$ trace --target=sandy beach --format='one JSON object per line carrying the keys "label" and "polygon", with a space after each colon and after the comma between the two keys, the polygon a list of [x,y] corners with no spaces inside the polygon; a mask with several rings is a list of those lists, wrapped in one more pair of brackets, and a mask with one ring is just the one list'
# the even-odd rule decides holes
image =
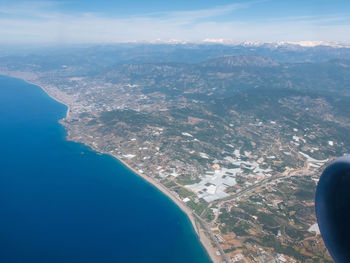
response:
{"label": "sandy beach", "polygon": [[70,105],[69,105],[62,100],[51,94],[50,93],[49,89],[46,88],[40,84],[36,83],[32,81],[28,81],[26,79],[26,82],[28,82],[28,83],[33,85],[38,86],[51,98],[60,103],[66,106],[67,108],[65,119],[68,118],[69,118],[70,109],[71,109]]}
{"label": "sandy beach", "polygon": [[150,177],[140,173],[123,161],[119,159],[115,156],[111,155],[112,156],[129,169],[149,183],[151,184],[171,199],[181,210],[185,212],[197,234],[200,240],[200,241],[206,250],[211,260],[215,263],[221,262],[216,254],[217,249],[215,249],[212,245],[210,240],[206,235],[201,227],[200,227],[195,218],[192,211],[180,200],[176,197],[166,188],[161,184],[154,179]]}
{"label": "sandy beach", "polygon": [[66,114],[65,118],[68,118],[71,108],[69,104],[65,101],[64,100],[59,98],[53,94],[52,93],[50,90],[40,83],[36,81],[35,82],[36,77],[34,74],[30,74],[25,72],[12,72],[8,71],[0,70],[0,75],[21,79],[30,84],[40,87],[49,97],[58,102],[66,106],[67,108]]}
{"label": "sandy beach", "polygon": [[[165,187],[154,179],[139,172],[133,168],[124,161],[119,159],[115,156],[113,154],[101,152],[97,149],[89,145],[85,145],[93,150],[102,154],[107,154],[118,160],[122,164],[129,169],[134,173],[155,187],[159,190],[169,198],[186,214],[190,221],[202,244],[210,258],[212,262],[216,263],[221,262],[220,258],[216,254],[217,249],[213,247],[211,241],[204,232],[203,228],[200,227],[200,223],[196,220],[194,215],[192,211],[180,200],[175,196]],[[69,118],[69,114],[71,107],[68,103],[57,97],[52,94],[49,89],[45,87],[41,84],[32,79],[26,77],[20,74],[15,74],[8,72],[0,72],[0,74],[22,79],[31,84],[38,86],[49,96],[56,101],[66,106],[67,108],[66,114],[65,118]]]}

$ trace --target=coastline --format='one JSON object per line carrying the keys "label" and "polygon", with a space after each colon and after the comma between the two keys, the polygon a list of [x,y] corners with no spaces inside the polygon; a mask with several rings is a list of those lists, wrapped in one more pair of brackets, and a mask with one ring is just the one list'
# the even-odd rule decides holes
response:
{"label": "coastline", "polygon": [[4,70],[0,70],[0,75],[6,76],[8,77],[20,79],[32,85],[38,86],[39,87],[52,99],[66,106],[67,108],[65,117],[63,119],[69,118],[69,114],[71,109],[70,105],[68,104],[64,101],[51,93],[48,88],[44,87],[45,86],[38,82],[37,82],[31,78],[25,77],[25,72],[12,72]]}
{"label": "coastline", "polygon": [[[112,154],[99,151],[99,150],[89,145],[82,143],[86,146],[93,150],[93,151],[111,156],[124,166],[131,170],[135,174],[156,188],[164,194],[176,204],[176,206],[184,212],[190,221],[198,237],[198,238],[205,250],[210,259],[213,263],[217,263],[221,262],[219,258],[216,254],[217,249],[212,245],[211,241],[204,232],[203,227],[198,226],[199,222],[195,218],[193,213],[184,203],[171,193],[168,189],[151,177],[145,175],[140,173],[124,161],[120,159],[116,156]],[[66,106],[67,108],[65,117],[60,120],[68,119],[71,107],[71,106],[62,100],[53,95],[49,90],[39,83],[34,80],[30,80],[16,74],[12,74],[9,72],[0,72],[0,75],[21,79],[30,84],[40,87],[49,97],[58,102]],[[68,140],[69,131],[65,127],[67,134],[66,139]]]}
{"label": "coastline", "polygon": [[62,100],[58,98],[57,99],[54,95],[50,94],[49,90],[46,88],[45,88],[40,84],[36,83],[32,81],[28,81],[24,79],[27,83],[40,87],[49,97],[58,102],[66,106],[67,108],[65,117],[62,119],[66,119],[69,118],[69,115],[71,107]]}
{"label": "coastline", "polygon": [[213,263],[220,263],[219,259],[216,254],[216,250],[211,244],[210,239],[206,236],[204,232],[196,223],[197,222],[194,216],[192,211],[180,200],[175,197],[168,189],[154,179],[150,177],[140,173],[133,168],[124,161],[119,159],[115,156],[107,153],[102,154],[107,154],[113,157],[123,165],[129,169],[134,173],[155,187],[173,201],[186,215],[190,221],[201,243],[205,249],[209,257]]}

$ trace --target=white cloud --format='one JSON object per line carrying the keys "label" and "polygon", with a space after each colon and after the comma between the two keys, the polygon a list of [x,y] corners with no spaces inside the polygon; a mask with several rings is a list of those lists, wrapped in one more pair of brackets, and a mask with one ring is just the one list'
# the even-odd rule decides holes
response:
{"label": "white cloud", "polygon": [[247,8],[263,1],[254,1],[198,10],[157,13],[121,18],[106,17],[99,14],[92,13],[72,14],[59,13],[55,11],[56,2],[45,3],[39,2],[27,8],[23,5],[19,7],[5,8],[0,8],[0,42],[7,43],[19,42],[66,43],[90,43],[136,41],[160,39],[164,40],[173,39],[192,41],[198,41],[208,38],[219,38],[240,41],[250,40],[269,41],[277,41],[286,40],[290,41],[315,40],[350,42],[350,23],[346,23],[347,17],[338,15],[323,17],[310,16],[275,19],[267,19],[263,21],[239,21],[231,19],[219,22],[216,18],[226,16],[243,8]]}

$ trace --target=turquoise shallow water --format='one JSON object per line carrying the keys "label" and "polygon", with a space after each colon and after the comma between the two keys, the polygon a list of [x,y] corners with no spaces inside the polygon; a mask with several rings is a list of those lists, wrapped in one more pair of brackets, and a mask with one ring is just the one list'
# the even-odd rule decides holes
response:
{"label": "turquoise shallow water", "polygon": [[186,215],[162,193],[130,171],[110,156],[97,154],[83,145],[65,140],[66,131],[57,121],[65,115],[66,107],[50,98],[38,87],[17,79],[0,76],[0,262],[9,263],[14,262],[29,263],[69,262],[210,262],[193,229]]}

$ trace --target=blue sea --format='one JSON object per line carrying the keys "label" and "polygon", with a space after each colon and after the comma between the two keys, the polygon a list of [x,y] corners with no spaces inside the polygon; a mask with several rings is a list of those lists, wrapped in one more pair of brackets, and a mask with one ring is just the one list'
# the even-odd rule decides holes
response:
{"label": "blue sea", "polygon": [[81,144],[65,140],[66,130],[57,122],[66,114],[66,107],[52,99],[38,87],[17,79],[0,76],[0,263],[23,263],[116,262],[210,262],[187,217],[173,202],[154,187],[140,178],[112,157],[98,154]]}

